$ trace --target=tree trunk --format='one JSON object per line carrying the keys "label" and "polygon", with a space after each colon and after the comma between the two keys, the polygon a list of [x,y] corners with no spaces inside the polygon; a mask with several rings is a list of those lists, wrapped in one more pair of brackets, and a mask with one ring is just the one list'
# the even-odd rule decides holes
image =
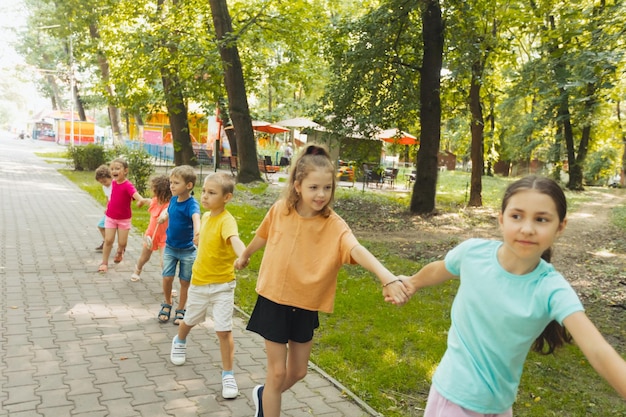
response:
{"label": "tree trunk", "polygon": [[434,212],[438,169],[438,155],[440,143],[441,106],[440,95],[440,78],[442,63],[444,34],[440,6],[438,0],[430,0],[425,2],[421,17],[423,29],[423,62],[420,81],[420,121],[421,125],[420,140],[420,147],[417,157],[416,179],[411,197],[410,212],[424,214]]}
{"label": "tree trunk", "polygon": [[79,92],[78,86],[75,82],[74,86],[73,97],[80,121],[84,121],[83,122],[87,121],[86,114],[83,102]]}
{"label": "tree trunk", "polygon": [[[106,57],[98,51],[97,56],[97,60],[101,75],[107,94],[108,112],[112,130],[114,145],[122,145],[124,136],[122,132],[120,113],[119,108],[111,104],[114,96],[115,98],[115,93],[109,81],[110,75],[109,64]],[[89,29],[91,38],[98,42],[100,41],[100,37],[98,29],[94,24],[90,24]]]}
{"label": "tree trunk", "polygon": [[209,0],[220,54],[224,70],[225,85],[228,97],[229,109],[229,116],[233,124],[237,143],[237,149],[240,166],[238,177],[238,182],[247,183],[261,179],[257,161],[257,151],[246,93],[242,68],[236,42],[233,36],[232,22],[229,13],[226,0]]}
{"label": "tree trunk", "polygon": [[482,107],[480,96],[482,70],[483,66],[481,62],[477,61],[472,66],[472,75],[469,98],[469,104],[471,116],[471,161],[472,161],[470,194],[468,206],[482,207],[482,178],[484,167],[484,123]]}
{"label": "tree trunk", "polygon": [[168,75],[167,69],[161,69],[165,99],[169,117],[174,151],[174,163],[176,166],[183,165],[190,165],[194,166],[198,163],[192,146],[188,122],[188,113],[179,81],[175,72]]}

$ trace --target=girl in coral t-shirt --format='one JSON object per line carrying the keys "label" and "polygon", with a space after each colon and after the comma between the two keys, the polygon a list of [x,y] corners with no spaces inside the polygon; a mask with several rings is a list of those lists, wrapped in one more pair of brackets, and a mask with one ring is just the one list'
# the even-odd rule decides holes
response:
{"label": "girl in coral t-shirt", "polygon": [[144,266],[150,259],[153,252],[160,251],[160,268],[162,271],[163,265],[163,251],[165,247],[166,237],[166,232],[168,224],[167,219],[162,223],[158,223],[159,217],[163,211],[167,209],[170,200],[172,196],[170,188],[169,176],[164,175],[155,176],[151,181],[151,187],[153,195],[148,211],[150,212],[150,221],[144,236],[143,248],[130,280],[135,282],[141,279],[140,275]]}

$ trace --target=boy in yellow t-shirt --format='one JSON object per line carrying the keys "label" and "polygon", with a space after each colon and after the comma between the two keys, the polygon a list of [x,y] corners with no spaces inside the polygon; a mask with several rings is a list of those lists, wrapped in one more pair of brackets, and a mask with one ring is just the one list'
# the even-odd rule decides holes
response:
{"label": "boy in yellow t-shirt", "polygon": [[170,359],[174,365],[184,365],[186,358],[186,337],[194,326],[204,321],[208,311],[211,307],[215,330],[219,340],[223,369],[222,374],[222,397],[229,399],[237,397],[238,389],[233,373],[234,351],[234,342],[232,334],[232,321],[234,302],[234,290],[236,285],[234,269],[234,262],[245,251],[245,246],[239,237],[236,220],[224,207],[232,199],[235,183],[233,176],[222,173],[213,173],[205,179],[202,190],[201,204],[208,211],[202,216],[197,256],[193,265],[191,283],[189,290],[185,316],[180,325],[177,336],[173,337]]}

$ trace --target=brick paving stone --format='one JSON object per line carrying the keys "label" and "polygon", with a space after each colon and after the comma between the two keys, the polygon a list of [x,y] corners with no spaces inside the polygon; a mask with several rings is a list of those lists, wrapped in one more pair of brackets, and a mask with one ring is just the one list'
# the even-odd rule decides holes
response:
{"label": "brick paving stone", "polygon": [[[237,309],[234,319],[235,363],[233,368],[241,392],[236,400],[221,399],[221,364],[219,346],[210,318],[191,332],[187,363],[180,367],[169,363],[171,340],[179,328],[171,323],[160,324],[156,318],[162,298],[160,273],[156,259],[148,263],[139,283],[128,280],[141,249],[141,231],[132,229],[124,261],[116,265],[111,260],[108,274],[96,272],[102,256],[92,249],[102,241],[96,227],[104,208],[56,170],[66,165],[50,163],[36,156],[34,152],[64,152],[66,148],[48,142],[16,141],[0,133],[0,249],[0,307],[5,319],[0,324],[0,417],[111,417],[187,417],[252,416],[254,409],[251,394],[254,385],[264,382],[266,361],[264,342],[258,335],[245,331],[247,316]],[[329,379],[312,368],[306,378],[283,395],[284,416],[343,416],[356,417],[373,415],[357,404]]]}

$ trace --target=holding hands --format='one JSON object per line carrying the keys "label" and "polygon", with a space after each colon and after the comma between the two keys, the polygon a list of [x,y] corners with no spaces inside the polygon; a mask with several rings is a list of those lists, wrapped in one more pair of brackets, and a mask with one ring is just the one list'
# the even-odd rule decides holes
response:
{"label": "holding hands", "polygon": [[404,281],[399,277],[392,280],[383,285],[383,295],[385,301],[399,306],[403,305],[409,301],[411,293],[408,287],[406,286]]}

